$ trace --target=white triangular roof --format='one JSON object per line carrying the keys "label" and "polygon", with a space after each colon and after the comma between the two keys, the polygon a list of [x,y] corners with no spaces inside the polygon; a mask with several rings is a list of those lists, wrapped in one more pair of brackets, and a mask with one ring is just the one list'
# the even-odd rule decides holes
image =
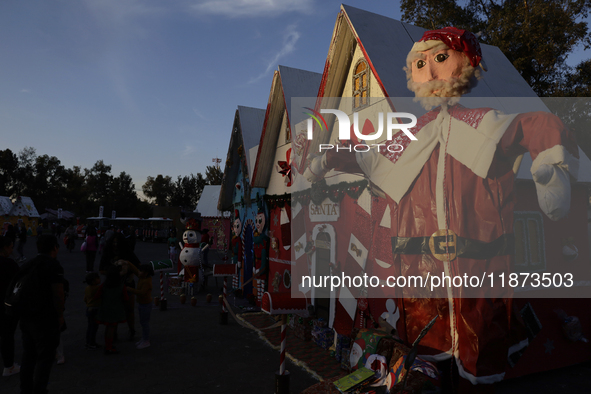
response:
{"label": "white triangular roof", "polygon": [[0,196],[0,215],[9,215],[9,214],[12,209],[13,205],[9,197],[5,196]]}
{"label": "white triangular roof", "polygon": [[36,217],[40,216],[31,198],[29,197],[20,196],[14,204],[9,214],[11,216],[19,216]]}
{"label": "white triangular roof", "polygon": [[202,218],[205,217],[222,217],[222,213],[217,209],[221,189],[221,185],[206,185],[203,190],[195,211],[200,213]]}
{"label": "white triangular roof", "polygon": [[263,129],[258,148],[258,154],[255,158],[254,174],[250,177],[252,185],[256,187],[267,187],[275,164],[274,160],[278,144],[278,138],[280,133],[284,109],[288,123],[297,124],[305,119],[305,114],[299,110],[292,114],[292,99],[302,97],[316,97],[322,78],[322,74],[280,65],[274,75],[266,111]]}
{"label": "white triangular roof", "polygon": [[254,169],[254,161],[252,161],[249,153],[251,149],[257,147],[259,143],[263,126],[265,114],[266,110],[242,106],[238,106],[238,109],[240,121],[240,128],[242,132],[242,138],[244,146],[244,151],[246,156],[248,169],[248,174],[251,175]]}

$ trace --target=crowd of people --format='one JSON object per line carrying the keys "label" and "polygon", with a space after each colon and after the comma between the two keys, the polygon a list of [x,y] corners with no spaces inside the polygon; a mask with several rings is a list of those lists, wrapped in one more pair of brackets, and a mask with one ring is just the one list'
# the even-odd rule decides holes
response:
{"label": "crowd of people", "polygon": [[[23,224],[16,229],[10,226],[0,238],[0,296],[4,300],[0,305],[0,353],[4,365],[3,376],[20,375],[21,393],[31,393],[46,392],[52,365],[65,363],[61,334],[67,327],[64,317],[64,310],[69,291],[69,284],[64,275],[64,270],[57,258],[60,242],[53,231],[39,231],[36,241],[38,255],[25,259],[23,247],[26,240],[26,231],[22,242],[19,235]],[[111,228],[100,240],[94,227],[88,225],[82,248],[86,261],[86,271],[84,299],[88,323],[86,331],[86,349],[93,350],[104,348],[96,342],[99,325],[105,325],[104,352],[107,356],[119,353],[113,344],[117,338],[119,325],[126,323],[129,341],[136,337],[135,323],[135,305],[137,300],[139,320],[142,331],[141,339],[135,344],[138,349],[150,347],[150,316],[152,308],[152,277],[154,273],[151,265],[141,263],[134,252],[135,243],[126,232]],[[22,339],[22,360],[20,366],[15,360],[15,333],[19,322]],[[98,270],[94,270],[97,254],[100,254]],[[70,229],[75,227],[71,226],[64,232],[67,237]],[[64,244],[71,251],[68,241],[64,240]],[[14,259],[15,248],[18,256]]]}

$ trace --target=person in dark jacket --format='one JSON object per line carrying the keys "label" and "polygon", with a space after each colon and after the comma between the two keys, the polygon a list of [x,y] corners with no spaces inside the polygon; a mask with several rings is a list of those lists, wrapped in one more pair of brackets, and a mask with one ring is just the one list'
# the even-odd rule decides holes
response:
{"label": "person in dark jacket", "polygon": [[65,301],[63,268],[56,259],[59,249],[59,243],[54,235],[42,235],[37,242],[38,255],[23,265],[17,275],[28,273],[37,277],[39,282],[34,295],[28,297],[20,316],[20,326],[22,334],[23,350],[22,364],[20,374],[21,393],[46,393],[51,370],[60,338],[60,332],[66,328],[63,314]]}
{"label": "person in dark jacket", "polygon": [[2,302],[0,304],[0,354],[3,360],[4,368],[2,376],[10,376],[19,373],[20,367],[14,360],[15,348],[14,335],[18,320],[5,313],[4,301],[7,290],[13,278],[19,270],[19,265],[9,256],[13,253],[14,239],[4,236],[0,236],[0,298]]}

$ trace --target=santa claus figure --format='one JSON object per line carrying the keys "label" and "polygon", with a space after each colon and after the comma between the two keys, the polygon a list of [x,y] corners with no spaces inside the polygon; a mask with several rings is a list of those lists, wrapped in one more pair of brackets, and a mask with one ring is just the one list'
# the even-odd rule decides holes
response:
{"label": "santa claus figure", "polygon": [[241,237],[242,227],[239,211],[236,209],[234,212],[234,220],[232,226],[231,252],[231,259],[232,263],[237,265],[237,274],[233,278],[233,286],[235,290],[239,288],[240,269],[242,268],[242,257],[243,253]]}
{"label": "santa claus figure", "polygon": [[267,291],[266,286],[268,281],[269,261],[269,256],[270,238],[264,233],[266,222],[265,212],[261,203],[258,207],[258,212],[255,218],[254,247],[254,263],[253,272],[255,280],[257,292],[257,304],[260,305],[263,294]]}
{"label": "santa claus figure", "polygon": [[[552,220],[558,220],[568,213],[570,206],[570,178],[576,178],[578,166],[578,148],[572,135],[555,115],[543,112],[506,115],[490,108],[468,109],[458,104],[459,98],[476,85],[481,69],[486,70],[477,38],[468,31],[450,27],[426,32],[420,41],[415,43],[407,58],[408,86],[427,109],[436,107],[418,119],[417,124],[411,131],[418,140],[411,142],[405,135],[394,136],[405,148],[402,153],[392,153],[385,149],[356,153],[330,151],[312,161],[306,175],[312,182],[332,168],[362,173],[387,196],[391,214],[392,275],[415,276],[441,275],[456,276],[509,271],[514,249],[513,219],[514,201],[514,158],[528,151],[534,161],[531,169],[542,211]],[[434,326],[420,342],[419,355],[430,361],[439,362],[443,373],[451,371],[461,377],[454,391],[467,392],[473,389],[481,392],[492,388],[489,384],[503,380],[508,357],[527,346],[527,338],[514,334],[518,316],[512,313],[511,292],[492,296],[490,287],[466,295],[462,287],[444,286],[423,298],[415,288],[399,288],[397,328],[401,338],[411,345],[433,316],[438,316]]]}
{"label": "santa claus figure", "polygon": [[183,234],[183,244],[179,243],[181,249],[178,260],[178,269],[180,274],[181,269],[184,269],[184,280],[189,282],[196,283],[199,279],[199,266],[201,262],[201,251],[199,241],[200,236],[199,229],[200,227],[198,222],[194,219],[189,219],[186,223],[186,230]]}

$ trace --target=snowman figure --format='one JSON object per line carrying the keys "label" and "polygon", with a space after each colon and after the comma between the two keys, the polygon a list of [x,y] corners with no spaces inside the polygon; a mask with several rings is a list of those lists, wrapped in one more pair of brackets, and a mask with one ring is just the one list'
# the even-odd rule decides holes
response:
{"label": "snowman figure", "polygon": [[183,241],[184,245],[180,243],[181,250],[179,254],[178,263],[178,271],[180,275],[181,269],[184,269],[184,275],[185,281],[194,283],[199,280],[199,276],[198,272],[201,261],[201,256],[200,241],[201,235],[199,231],[199,223],[194,219],[189,219],[186,223],[186,229],[183,235]]}

